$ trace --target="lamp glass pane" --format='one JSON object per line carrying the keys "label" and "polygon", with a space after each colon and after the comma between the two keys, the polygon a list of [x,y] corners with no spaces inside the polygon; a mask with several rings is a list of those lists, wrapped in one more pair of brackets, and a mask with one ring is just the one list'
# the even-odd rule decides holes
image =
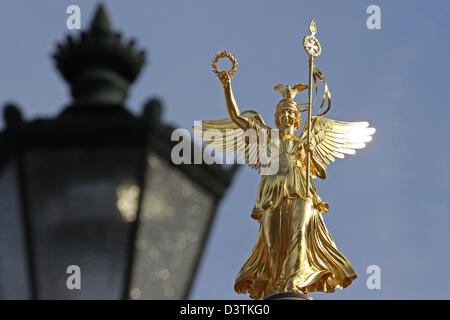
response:
{"label": "lamp glass pane", "polygon": [[[70,149],[49,149],[29,151],[26,156],[27,191],[30,211],[37,280],[37,291],[39,299],[119,299],[123,297],[131,231],[136,215],[140,190],[137,182],[139,155],[143,154],[136,148],[72,148]],[[77,288],[77,272],[67,268],[73,265],[80,267],[81,290]]]}
{"label": "lamp glass pane", "polygon": [[16,161],[11,161],[3,170],[0,174],[0,299],[27,299],[31,298],[31,293],[29,272],[28,265],[28,257],[26,249],[25,232],[19,184],[18,165]]}
{"label": "lamp glass pane", "polygon": [[133,299],[185,299],[186,291],[192,279],[193,273],[199,258],[203,240],[207,231],[213,210],[214,197],[189,178],[178,168],[169,164],[154,152],[149,152],[147,160],[148,165],[139,223],[135,247],[135,255],[129,296]]}

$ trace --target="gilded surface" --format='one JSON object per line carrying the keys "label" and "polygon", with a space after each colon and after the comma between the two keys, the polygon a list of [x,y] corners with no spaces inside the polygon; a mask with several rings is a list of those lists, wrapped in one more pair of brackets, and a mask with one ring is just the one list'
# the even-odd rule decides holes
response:
{"label": "gilded surface", "polygon": [[[315,178],[326,179],[326,168],[335,157],[343,158],[345,154],[354,154],[356,149],[365,147],[365,143],[370,141],[375,129],[369,128],[367,122],[342,122],[327,118],[322,114],[318,116],[310,116],[300,136],[295,134],[300,128],[302,120],[301,109],[294,99],[299,92],[309,88],[309,113],[311,109],[311,90],[315,67],[310,63],[310,81],[309,86],[302,84],[291,86],[276,85],[275,89],[283,94],[283,99],[278,103],[275,114],[275,124],[279,130],[277,138],[278,154],[277,160],[279,169],[276,173],[262,176],[251,217],[259,222],[259,230],[255,246],[237,276],[234,287],[237,293],[248,293],[252,299],[260,299],[276,293],[285,292],[295,292],[306,293],[314,291],[332,292],[337,288],[345,288],[357,277],[352,265],[338,249],[325,224],[322,215],[329,210],[329,205],[321,200],[315,187]],[[227,71],[219,71],[215,68],[217,74],[223,86],[227,108],[230,118],[222,120],[203,121],[201,127],[193,127],[202,139],[219,151],[241,154],[248,160],[257,148],[245,139],[230,145],[225,143],[227,139],[242,136],[250,129],[254,129],[260,143],[259,136],[263,130],[271,129],[264,122],[260,114],[254,111],[240,112],[232,92],[230,76]],[[253,168],[260,170],[264,165],[258,162],[249,164]],[[211,134],[209,129],[217,129],[223,134],[219,137]],[[235,62],[235,56],[221,53],[221,57],[227,57]],[[312,36],[317,31],[314,22]],[[268,138],[267,145],[275,138]],[[319,78],[325,84],[323,74],[319,71],[323,79]]]}

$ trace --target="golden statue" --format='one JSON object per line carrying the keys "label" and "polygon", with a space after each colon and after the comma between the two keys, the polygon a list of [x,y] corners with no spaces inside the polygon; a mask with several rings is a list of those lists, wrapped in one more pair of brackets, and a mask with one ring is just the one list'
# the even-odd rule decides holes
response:
{"label": "golden statue", "polygon": [[[315,184],[315,178],[326,179],[327,167],[335,157],[343,158],[345,154],[354,154],[356,149],[365,148],[365,142],[370,141],[375,129],[369,128],[367,122],[343,122],[330,119],[324,116],[331,106],[330,94],[322,72],[314,66],[314,58],[321,54],[320,42],[315,38],[316,29],[314,18],[310,25],[311,34],[304,37],[303,45],[309,56],[310,77],[309,85],[301,84],[290,86],[277,85],[274,89],[283,94],[283,98],[277,105],[275,115],[275,124],[279,131],[276,137],[270,136],[264,143],[269,144],[277,139],[277,172],[264,175],[262,177],[251,217],[259,222],[259,231],[255,246],[237,276],[234,287],[237,293],[248,293],[252,299],[261,299],[277,293],[290,292],[306,294],[313,291],[334,292],[335,288],[344,288],[350,285],[357,276],[350,262],[341,254],[326,227],[322,215],[330,209],[328,203],[322,201],[317,192]],[[265,140],[259,136],[270,128],[265,124],[260,114],[253,111],[240,112],[232,92],[231,81],[237,66],[236,57],[225,51],[218,54],[213,61],[213,67],[223,86],[229,118],[223,120],[203,121],[201,127],[194,127],[206,144],[215,147],[217,151],[224,151],[230,153],[242,153],[247,161],[256,153],[255,145]],[[328,109],[316,116],[311,116],[313,81],[317,90],[317,79],[325,85],[323,97],[319,112],[328,96]],[[296,94],[309,88],[308,103],[306,108],[301,108],[294,100]],[[229,58],[234,67],[229,71],[218,71],[217,60],[225,57]],[[308,120],[299,137],[294,133],[301,128],[303,110],[308,112]],[[250,130],[256,132],[257,140],[242,138]],[[250,166],[259,170],[265,167],[257,158]],[[241,138],[235,143],[227,144],[227,139]],[[217,129],[223,134],[217,136]]]}

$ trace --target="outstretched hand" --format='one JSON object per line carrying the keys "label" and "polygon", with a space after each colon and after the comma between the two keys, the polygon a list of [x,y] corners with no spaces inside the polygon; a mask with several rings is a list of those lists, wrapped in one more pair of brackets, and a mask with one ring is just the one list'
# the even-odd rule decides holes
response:
{"label": "outstretched hand", "polygon": [[230,77],[227,71],[221,71],[218,75],[218,77],[224,88],[230,83]]}

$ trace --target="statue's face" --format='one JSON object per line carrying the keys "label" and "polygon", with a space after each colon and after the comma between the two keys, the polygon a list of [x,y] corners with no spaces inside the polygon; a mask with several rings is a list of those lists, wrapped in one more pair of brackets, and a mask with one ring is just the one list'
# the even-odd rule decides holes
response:
{"label": "statue's face", "polygon": [[278,119],[280,124],[282,128],[290,128],[295,125],[295,124],[297,120],[297,114],[293,108],[285,108],[279,112]]}

